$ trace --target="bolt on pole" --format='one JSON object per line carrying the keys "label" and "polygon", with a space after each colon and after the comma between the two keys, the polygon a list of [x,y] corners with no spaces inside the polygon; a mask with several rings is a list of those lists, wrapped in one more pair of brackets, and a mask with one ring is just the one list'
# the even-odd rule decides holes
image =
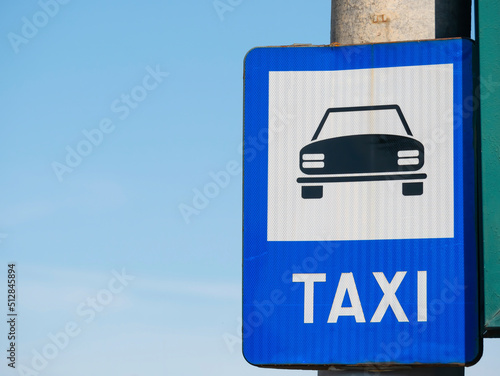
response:
{"label": "bolt on pole", "polygon": [[[460,37],[469,38],[471,34],[471,0],[421,0],[417,1],[399,0],[332,0],[331,33],[331,43],[337,43],[342,45],[380,43]],[[413,368],[388,370],[382,374],[389,376],[464,376],[464,367],[451,367],[431,368]],[[323,371],[319,371],[317,376],[366,376],[379,374],[375,366],[374,369],[358,369]]]}

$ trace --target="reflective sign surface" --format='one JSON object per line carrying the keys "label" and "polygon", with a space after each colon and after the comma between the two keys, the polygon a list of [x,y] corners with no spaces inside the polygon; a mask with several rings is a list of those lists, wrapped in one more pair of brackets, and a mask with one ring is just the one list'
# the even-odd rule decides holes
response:
{"label": "reflective sign surface", "polygon": [[478,316],[478,292],[472,104],[472,41],[450,40],[339,47],[258,48],[250,51],[245,61],[243,287],[243,353],[251,364],[297,367],[331,364],[468,364],[475,361],[481,350]]}

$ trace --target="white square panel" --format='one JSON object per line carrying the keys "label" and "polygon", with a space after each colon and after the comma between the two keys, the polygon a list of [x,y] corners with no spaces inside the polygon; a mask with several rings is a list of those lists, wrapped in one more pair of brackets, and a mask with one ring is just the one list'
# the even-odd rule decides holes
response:
{"label": "white square panel", "polygon": [[[267,239],[273,241],[367,240],[382,239],[454,238],[453,145],[453,64],[435,65],[334,71],[290,71],[269,73],[269,129]],[[303,199],[301,193],[302,185],[296,179],[310,176],[300,170],[300,150],[310,143],[326,111],[332,108],[383,105],[399,105],[414,138],[424,145],[425,163],[418,172],[428,175],[423,181],[422,195],[406,196],[402,194],[403,180],[332,182],[314,185],[323,187],[322,197],[318,199]],[[319,138],[327,138],[370,133],[405,135],[405,128],[377,113],[372,116],[367,113],[339,114],[333,122],[326,122]],[[403,152],[401,163],[413,163],[407,159]],[[348,174],[340,176],[360,176],[364,174]]]}

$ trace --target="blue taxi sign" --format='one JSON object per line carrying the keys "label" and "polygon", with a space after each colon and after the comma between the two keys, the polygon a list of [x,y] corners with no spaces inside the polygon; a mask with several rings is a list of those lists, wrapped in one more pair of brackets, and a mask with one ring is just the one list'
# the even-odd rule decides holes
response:
{"label": "blue taxi sign", "polygon": [[287,47],[255,48],[245,58],[243,246],[243,353],[248,362],[261,366],[304,368],[321,368],[327,365],[468,365],[478,361],[482,347],[478,310],[478,254],[476,226],[476,203],[472,65],[473,41],[461,39],[353,46]]}

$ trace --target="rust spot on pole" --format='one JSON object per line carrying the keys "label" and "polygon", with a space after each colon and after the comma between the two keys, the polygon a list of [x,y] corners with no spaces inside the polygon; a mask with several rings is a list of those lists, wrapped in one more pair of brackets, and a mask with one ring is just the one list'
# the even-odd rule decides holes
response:
{"label": "rust spot on pole", "polygon": [[384,14],[380,15],[375,15],[372,17],[373,23],[380,23],[387,22],[389,21],[388,17]]}

